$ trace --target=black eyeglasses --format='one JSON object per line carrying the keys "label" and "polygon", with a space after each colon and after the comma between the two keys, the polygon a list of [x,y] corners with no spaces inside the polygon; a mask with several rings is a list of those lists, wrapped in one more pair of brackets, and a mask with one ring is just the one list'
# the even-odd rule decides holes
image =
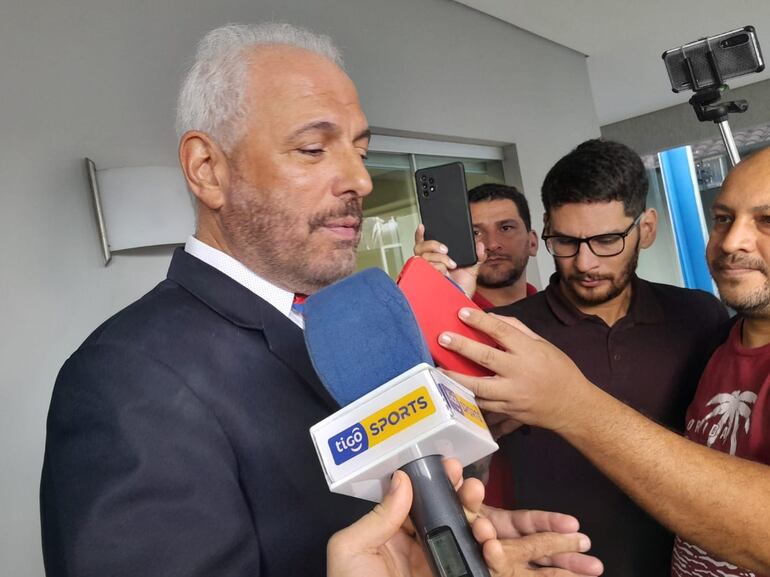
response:
{"label": "black eyeglasses", "polygon": [[547,235],[543,233],[541,237],[549,253],[558,258],[565,258],[572,257],[578,254],[581,244],[586,243],[594,255],[601,257],[609,257],[617,255],[624,251],[626,238],[640,221],[644,213],[642,211],[623,233],[612,233],[596,235],[584,238],[556,235]]}

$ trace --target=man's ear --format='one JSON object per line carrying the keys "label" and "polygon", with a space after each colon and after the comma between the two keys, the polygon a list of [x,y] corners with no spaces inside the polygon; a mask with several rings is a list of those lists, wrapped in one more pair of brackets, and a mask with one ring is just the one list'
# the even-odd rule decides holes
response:
{"label": "man's ear", "polygon": [[658,218],[657,211],[653,208],[651,208],[646,210],[640,221],[639,227],[640,229],[640,246],[645,249],[652,245],[656,238]]}
{"label": "man's ear", "polygon": [[189,131],[182,136],[179,146],[179,158],[188,186],[200,204],[211,210],[218,210],[224,204],[226,192],[229,187],[231,176],[230,166],[227,158],[219,145],[208,134],[198,131]]}
{"label": "man's ear", "polygon": [[535,230],[530,230],[528,233],[528,247],[529,251],[528,253],[531,258],[537,255],[539,244],[539,239]]}

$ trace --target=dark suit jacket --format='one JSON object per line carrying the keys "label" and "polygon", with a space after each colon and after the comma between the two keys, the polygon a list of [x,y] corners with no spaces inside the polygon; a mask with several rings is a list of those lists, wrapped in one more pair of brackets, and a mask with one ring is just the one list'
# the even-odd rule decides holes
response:
{"label": "dark suit jacket", "polygon": [[100,326],[66,362],[55,384],[49,415],[41,489],[41,523],[47,576],[108,577],[194,576],[325,575],[325,545],[329,536],[367,511],[372,504],[329,492],[307,429],[337,409],[319,381],[307,355],[301,330],[273,307],[219,271],[179,249],[175,252],[166,281]]}

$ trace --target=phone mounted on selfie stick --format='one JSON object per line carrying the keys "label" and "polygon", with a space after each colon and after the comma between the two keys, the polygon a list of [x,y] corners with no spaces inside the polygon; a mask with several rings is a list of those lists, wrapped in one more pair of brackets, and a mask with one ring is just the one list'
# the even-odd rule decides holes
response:
{"label": "phone mounted on selfie stick", "polygon": [[734,166],[741,160],[728,121],[729,113],[743,113],[749,108],[746,100],[721,101],[722,96],[729,88],[725,82],[728,78],[732,78],[764,70],[764,64],[754,26],[747,26],[742,28],[698,40],[664,52],[662,56],[667,68],[673,91],[693,90],[695,94],[690,98],[689,103],[693,108],[699,121],[704,122],[714,122],[719,127],[731,165]]}

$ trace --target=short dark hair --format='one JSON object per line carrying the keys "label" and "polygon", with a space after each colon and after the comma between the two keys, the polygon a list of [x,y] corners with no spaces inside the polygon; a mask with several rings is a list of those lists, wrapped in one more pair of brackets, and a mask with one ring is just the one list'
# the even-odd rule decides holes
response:
{"label": "short dark hair", "polygon": [[542,201],[547,215],[553,208],[572,203],[590,203],[622,201],[625,215],[635,217],[645,211],[648,188],[648,180],[645,168],[638,154],[628,147],[618,142],[595,139],[584,142],[557,162],[548,172],[542,186]]}
{"label": "short dark hair", "polygon": [[468,191],[468,199],[470,203],[503,199],[511,200],[517,207],[519,214],[525,225],[527,231],[531,230],[531,218],[528,203],[526,198],[516,187],[497,183],[486,183],[473,188]]}

